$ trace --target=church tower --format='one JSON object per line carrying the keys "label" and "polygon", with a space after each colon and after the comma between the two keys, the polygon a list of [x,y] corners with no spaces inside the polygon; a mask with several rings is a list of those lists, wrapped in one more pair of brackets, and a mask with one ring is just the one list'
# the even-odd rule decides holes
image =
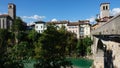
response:
{"label": "church tower", "polygon": [[8,15],[14,20],[16,17],[16,5],[12,3],[9,3],[8,6]]}
{"label": "church tower", "polygon": [[110,3],[101,3],[100,8],[100,18],[109,17],[110,15],[109,10],[110,12]]}

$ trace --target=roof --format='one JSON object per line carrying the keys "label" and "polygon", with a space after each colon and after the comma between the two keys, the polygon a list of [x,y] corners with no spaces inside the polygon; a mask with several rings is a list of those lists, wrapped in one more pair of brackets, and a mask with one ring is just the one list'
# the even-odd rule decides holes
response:
{"label": "roof", "polygon": [[68,21],[52,21],[54,22],[50,21],[52,22],[47,22],[47,24],[51,24],[49,23],[54,24],[68,24],[70,22]]}
{"label": "roof", "polygon": [[76,26],[80,24],[77,22],[71,22],[73,23],[68,23],[67,26]]}
{"label": "roof", "polygon": [[34,23],[39,24],[45,24],[45,22],[43,21],[37,21]]}
{"label": "roof", "polygon": [[1,13],[0,18],[6,18],[13,19],[7,14],[2,14]]}
{"label": "roof", "polygon": [[88,20],[79,20],[79,22],[91,22]]}
{"label": "roof", "polygon": [[89,20],[79,20],[78,22],[74,22],[68,23],[68,26],[75,26],[80,25],[89,24],[90,25],[89,21],[90,22]]}
{"label": "roof", "polygon": [[1,14],[0,17],[8,17],[10,15],[6,14]]}
{"label": "roof", "polygon": [[110,17],[105,16],[105,17],[98,19],[97,18],[98,22],[107,22],[108,21],[112,18],[114,17],[112,16],[108,16]]}
{"label": "roof", "polygon": [[106,3],[101,3],[100,6],[104,4],[111,4],[108,2],[104,2]]}

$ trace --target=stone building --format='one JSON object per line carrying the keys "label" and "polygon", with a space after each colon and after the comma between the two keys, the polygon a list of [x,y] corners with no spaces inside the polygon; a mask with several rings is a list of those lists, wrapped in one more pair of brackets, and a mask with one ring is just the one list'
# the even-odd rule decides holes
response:
{"label": "stone building", "polygon": [[109,17],[110,15],[109,10],[110,12],[110,3],[101,3],[100,6],[100,18]]}
{"label": "stone building", "polygon": [[13,21],[16,17],[16,5],[12,3],[9,3],[8,6],[8,14],[1,14],[0,17],[0,29],[10,29],[12,25]]}
{"label": "stone building", "polygon": [[98,18],[97,16],[96,21],[97,23],[92,26],[92,30],[94,30],[98,28],[106,23],[112,18],[114,17],[112,16],[110,16],[110,3],[101,3],[100,6],[100,14],[98,14]]}

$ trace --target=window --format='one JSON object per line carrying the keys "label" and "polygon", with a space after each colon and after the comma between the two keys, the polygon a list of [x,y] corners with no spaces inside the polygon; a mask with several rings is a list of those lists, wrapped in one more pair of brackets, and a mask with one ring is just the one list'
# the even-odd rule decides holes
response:
{"label": "window", "polygon": [[84,32],[80,32],[80,36],[84,36]]}
{"label": "window", "polygon": [[42,26],[41,27],[42,29]]}
{"label": "window", "polygon": [[106,6],[106,10],[108,10],[108,6]]}
{"label": "window", "polygon": [[9,7],[10,8],[12,8],[11,4]]}
{"label": "window", "polygon": [[84,32],[84,27],[80,27],[80,32]]}
{"label": "window", "polygon": [[38,28],[38,26],[35,27]]}
{"label": "window", "polygon": [[103,6],[103,10],[105,10],[105,6]]}

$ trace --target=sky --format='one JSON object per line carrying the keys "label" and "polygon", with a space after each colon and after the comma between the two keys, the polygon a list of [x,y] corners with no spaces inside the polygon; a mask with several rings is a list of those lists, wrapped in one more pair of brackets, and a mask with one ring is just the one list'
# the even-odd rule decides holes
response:
{"label": "sky", "polygon": [[28,23],[29,23],[41,20],[46,22],[49,21],[56,21],[67,20],[71,21],[86,20],[91,20],[89,21],[93,24],[97,14],[101,13],[100,12],[99,10],[100,6],[101,3],[108,2],[110,3],[110,13],[111,15],[115,15],[119,13],[120,11],[120,0],[0,0],[0,14],[7,14],[8,12],[8,6],[7,8],[8,3],[14,3],[16,6],[16,12],[17,16],[21,17],[23,21],[27,22]]}

